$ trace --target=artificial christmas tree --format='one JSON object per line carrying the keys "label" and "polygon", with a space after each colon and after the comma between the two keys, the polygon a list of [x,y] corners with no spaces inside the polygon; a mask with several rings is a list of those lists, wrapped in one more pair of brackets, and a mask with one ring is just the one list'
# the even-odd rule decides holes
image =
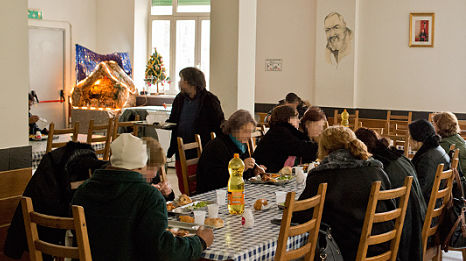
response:
{"label": "artificial christmas tree", "polygon": [[154,52],[149,59],[147,63],[145,74],[145,79],[146,83],[149,87],[153,85],[156,85],[156,94],[163,94],[159,89],[159,82],[163,88],[165,82],[169,81],[169,77],[167,77],[166,72],[161,55],[158,53],[156,49],[154,49]]}

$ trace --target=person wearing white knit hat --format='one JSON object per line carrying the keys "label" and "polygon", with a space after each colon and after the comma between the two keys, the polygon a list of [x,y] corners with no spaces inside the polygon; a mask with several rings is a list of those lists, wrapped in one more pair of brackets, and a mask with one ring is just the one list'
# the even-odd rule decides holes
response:
{"label": "person wearing white knit hat", "polygon": [[151,259],[170,260],[194,260],[199,258],[202,251],[213,243],[213,233],[211,229],[199,228],[195,236],[182,238],[173,236],[167,229],[167,215],[166,202],[161,192],[146,181],[148,175],[156,175],[152,163],[159,163],[156,159],[149,159],[147,147],[152,148],[151,142],[144,143],[144,141],[130,134],[122,134],[111,143],[112,155],[110,159],[111,165],[104,169],[97,169],[92,176],[77,189],[72,200],[72,204],[80,205],[85,209],[89,240],[91,245],[92,259],[97,260],[147,260]]}

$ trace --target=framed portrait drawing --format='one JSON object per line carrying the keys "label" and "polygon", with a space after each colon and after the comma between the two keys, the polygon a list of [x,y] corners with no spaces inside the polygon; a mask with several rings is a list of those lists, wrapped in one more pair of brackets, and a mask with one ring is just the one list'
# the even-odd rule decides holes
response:
{"label": "framed portrait drawing", "polygon": [[434,13],[410,13],[409,36],[409,47],[433,47],[434,41],[434,21],[435,17]]}

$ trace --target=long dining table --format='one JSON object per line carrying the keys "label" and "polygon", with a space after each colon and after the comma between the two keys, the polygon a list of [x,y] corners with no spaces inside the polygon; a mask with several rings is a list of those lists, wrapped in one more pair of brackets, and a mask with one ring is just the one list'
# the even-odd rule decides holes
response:
{"label": "long dining table", "polygon": [[[298,196],[303,190],[305,185],[297,185],[295,178],[289,183],[282,186],[263,184],[250,184],[246,181],[245,188],[245,206],[252,209],[254,217],[254,226],[245,229],[242,225],[242,215],[229,215],[226,203],[219,207],[219,217],[223,219],[224,223],[224,227],[218,229],[214,229],[214,241],[212,245],[202,253],[201,257],[206,260],[233,260],[237,261],[248,260],[272,260],[275,254],[280,228],[280,226],[270,222],[274,219],[281,219],[283,211],[277,207],[275,192],[280,191],[289,192],[296,191]],[[304,245],[307,241],[307,234],[294,236],[289,238],[287,244],[287,250],[296,249]],[[193,201],[216,201],[216,191],[210,191],[192,197]],[[265,210],[258,211],[254,210],[253,205],[255,201],[260,198],[267,199],[271,207]],[[168,219],[175,219],[173,216]]]}

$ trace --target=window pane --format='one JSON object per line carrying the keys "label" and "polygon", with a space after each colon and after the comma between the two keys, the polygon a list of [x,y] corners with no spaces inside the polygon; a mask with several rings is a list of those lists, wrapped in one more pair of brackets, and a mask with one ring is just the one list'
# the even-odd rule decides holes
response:
{"label": "window pane", "polygon": [[201,62],[200,69],[204,72],[206,79],[207,89],[209,89],[209,85],[210,61],[210,20],[202,20],[201,27],[202,27],[201,32]]}
{"label": "window pane", "polygon": [[178,0],[178,12],[210,12],[210,0]]}
{"label": "window pane", "polygon": [[[152,20],[152,44],[151,55],[154,51],[154,48],[156,48],[158,53],[162,56],[167,75],[171,78],[170,75],[170,20]],[[164,90],[168,90],[169,86],[168,84],[165,84],[162,89]],[[159,90],[160,88],[162,86],[159,86]]]}
{"label": "window pane", "polygon": [[151,15],[172,15],[172,0],[152,0],[151,11]]}
{"label": "window pane", "polygon": [[176,73],[173,74],[175,83],[178,83],[179,79],[178,73],[182,69],[186,67],[194,67],[195,41],[195,20],[177,20],[176,23]]}

